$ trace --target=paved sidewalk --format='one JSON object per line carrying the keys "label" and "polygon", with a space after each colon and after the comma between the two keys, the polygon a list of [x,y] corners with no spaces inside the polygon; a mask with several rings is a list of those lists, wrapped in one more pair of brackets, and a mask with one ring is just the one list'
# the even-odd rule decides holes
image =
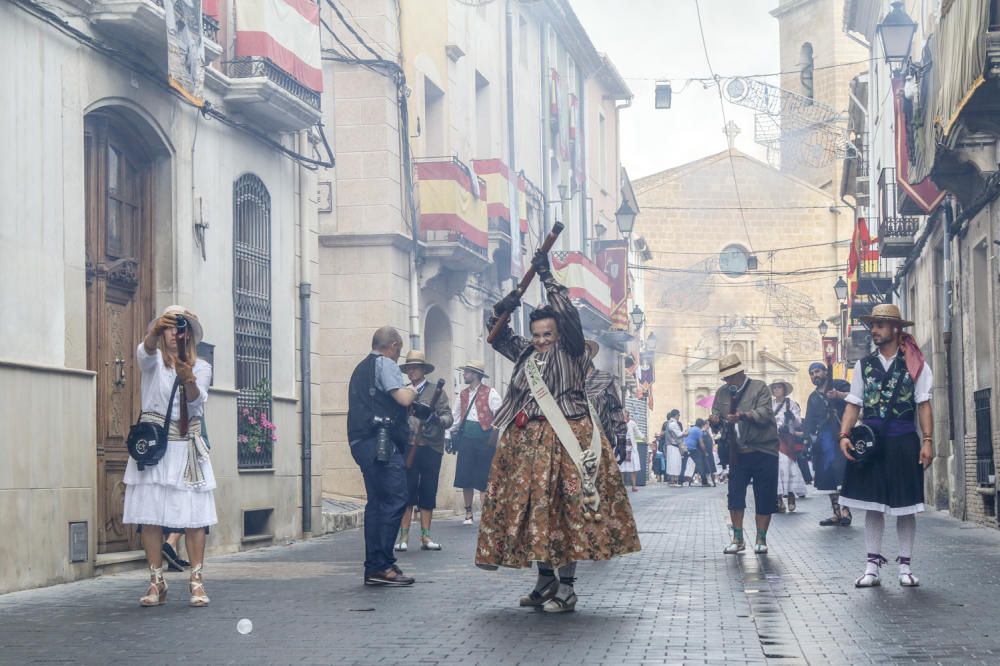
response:
{"label": "paved sidewalk", "polygon": [[[168,605],[144,610],[135,603],[146,587],[141,571],[0,596],[0,663],[397,664],[668,664],[778,663],[849,664],[872,663],[1000,663],[1000,586],[1000,533],[964,524],[934,513],[919,517],[914,567],[925,586],[906,590],[897,585],[894,565],[884,569],[882,589],[857,590],[851,585],[863,566],[862,515],[852,528],[819,528],[816,523],[829,509],[824,496],[801,501],[799,513],[775,516],[769,556],[724,557],[720,550],[728,540],[723,489],[647,487],[633,495],[644,551],[609,562],[580,564],[577,613],[553,617],[517,607],[517,598],[531,586],[534,574],[524,571],[481,572],[471,563],[476,531],[455,519],[436,521],[434,533],[446,550],[434,553],[414,550],[402,555],[400,565],[419,580],[409,589],[364,588],[361,584],[362,537],[358,530],[211,560],[206,568],[206,584],[213,603],[203,610],[187,607],[186,575],[171,573]],[[890,519],[885,538],[885,556],[894,558],[895,532]],[[255,625],[251,634],[239,635],[235,625],[243,617]]]}

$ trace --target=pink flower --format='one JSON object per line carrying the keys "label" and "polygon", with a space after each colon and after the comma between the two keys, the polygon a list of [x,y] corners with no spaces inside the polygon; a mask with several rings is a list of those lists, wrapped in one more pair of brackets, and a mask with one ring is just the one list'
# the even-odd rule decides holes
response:
{"label": "pink flower", "polygon": [[276,442],[278,438],[276,434],[272,433],[271,437],[271,441],[274,442]]}
{"label": "pink flower", "polygon": [[244,416],[249,416],[250,412],[251,411],[247,408],[245,407],[241,410],[241,414]]}
{"label": "pink flower", "polygon": [[247,435],[242,434],[238,436],[238,442],[244,444],[248,443],[248,439]]}
{"label": "pink flower", "polygon": [[255,449],[255,453],[259,453],[258,454],[262,452],[262,447],[259,445],[257,445]]}
{"label": "pink flower", "polygon": [[262,422],[266,422],[268,417],[267,418],[267,413],[263,411],[259,413],[259,417]]}
{"label": "pink flower", "polygon": [[254,417],[252,416],[247,416],[247,421],[250,425],[254,426],[258,424],[257,423]]}

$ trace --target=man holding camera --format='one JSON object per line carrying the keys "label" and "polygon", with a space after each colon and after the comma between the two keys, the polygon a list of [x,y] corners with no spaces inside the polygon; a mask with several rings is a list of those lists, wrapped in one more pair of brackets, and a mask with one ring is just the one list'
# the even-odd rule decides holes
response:
{"label": "man holding camera", "polygon": [[409,439],[408,408],[412,407],[417,418],[425,419],[433,412],[430,408],[415,402],[416,392],[404,386],[402,373],[397,363],[403,343],[401,336],[393,327],[386,326],[376,330],[372,340],[372,351],[355,369],[349,382],[347,430],[352,456],[363,474],[367,497],[364,519],[365,550],[364,585],[383,586],[406,586],[415,582],[412,577],[405,576],[397,565],[393,550],[396,533],[408,501],[408,489],[404,455]]}

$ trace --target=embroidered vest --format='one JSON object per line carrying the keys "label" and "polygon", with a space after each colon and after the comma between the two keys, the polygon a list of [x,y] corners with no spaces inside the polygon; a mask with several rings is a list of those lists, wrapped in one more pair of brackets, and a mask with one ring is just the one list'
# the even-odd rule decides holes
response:
{"label": "embroidered vest", "polygon": [[[907,370],[902,353],[898,353],[888,372],[883,369],[878,352],[862,359],[861,366],[864,400],[862,419],[881,419],[913,421],[916,409],[914,382]],[[885,413],[897,381],[903,381],[891,414]],[[886,382],[886,375],[892,373],[891,377]]]}
{"label": "embroidered vest", "polygon": [[[484,431],[489,430],[492,426],[494,419],[494,415],[489,407],[489,401],[490,389],[486,384],[481,384],[475,396],[475,406],[479,424]],[[470,388],[466,388],[461,392],[460,399],[460,414],[464,415],[468,409],[469,405]],[[459,424],[461,427],[465,424]]]}

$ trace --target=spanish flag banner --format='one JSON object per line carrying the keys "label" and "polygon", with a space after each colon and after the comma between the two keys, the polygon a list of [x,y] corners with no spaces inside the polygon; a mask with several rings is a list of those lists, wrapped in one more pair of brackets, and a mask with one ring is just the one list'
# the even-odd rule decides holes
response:
{"label": "spanish flag banner", "polygon": [[417,187],[420,215],[420,237],[424,240],[456,240],[463,238],[484,249],[488,248],[488,210],[485,193],[489,189],[463,165],[455,160],[432,162],[420,162],[416,164]]}

